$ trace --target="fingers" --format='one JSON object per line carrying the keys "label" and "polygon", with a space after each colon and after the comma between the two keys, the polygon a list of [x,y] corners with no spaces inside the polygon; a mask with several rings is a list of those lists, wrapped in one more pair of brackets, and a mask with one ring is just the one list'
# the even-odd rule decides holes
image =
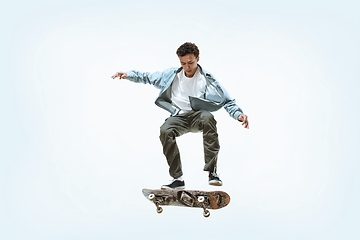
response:
{"label": "fingers", "polygon": [[116,72],[111,78],[116,79],[114,78],[118,77],[119,72]]}
{"label": "fingers", "polygon": [[247,120],[246,119],[246,123],[244,127],[248,129],[249,129],[249,124]]}
{"label": "fingers", "polygon": [[243,127],[249,129],[249,124],[247,120],[247,119],[243,121],[242,125],[246,125]]}
{"label": "fingers", "polygon": [[238,120],[243,122],[242,123],[242,124],[244,127],[245,128],[249,129],[249,127],[248,116],[244,114],[240,114]]}
{"label": "fingers", "polygon": [[127,74],[123,72],[117,72],[110,78],[116,79],[114,78],[119,77],[119,79],[123,79],[127,78]]}
{"label": "fingers", "polygon": [[245,115],[244,120],[245,126],[244,127],[248,129],[249,129],[248,117],[249,116]]}

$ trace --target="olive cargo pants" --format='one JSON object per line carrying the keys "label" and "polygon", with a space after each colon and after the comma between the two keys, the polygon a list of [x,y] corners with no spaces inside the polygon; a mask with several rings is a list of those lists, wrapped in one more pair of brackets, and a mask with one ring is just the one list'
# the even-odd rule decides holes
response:
{"label": "olive cargo pants", "polygon": [[163,151],[168,163],[170,176],[177,178],[183,176],[179,150],[175,138],[189,132],[196,132],[203,131],[203,140],[205,164],[203,171],[215,171],[216,169],[218,154],[220,148],[218,138],[216,125],[216,121],[211,113],[207,111],[193,111],[193,110],[186,113],[180,114],[167,118],[164,123],[160,128],[160,140],[163,147]]}

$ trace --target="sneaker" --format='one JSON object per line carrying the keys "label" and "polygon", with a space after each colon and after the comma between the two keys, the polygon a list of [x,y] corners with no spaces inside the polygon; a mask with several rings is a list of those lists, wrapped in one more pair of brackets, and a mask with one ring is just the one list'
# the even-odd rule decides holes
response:
{"label": "sneaker", "polygon": [[162,190],[171,189],[185,189],[185,184],[183,180],[181,180],[173,179],[170,184],[166,185],[162,185],[161,188]]}
{"label": "sneaker", "polygon": [[223,184],[219,177],[219,175],[215,172],[209,172],[209,185],[218,186],[222,186]]}

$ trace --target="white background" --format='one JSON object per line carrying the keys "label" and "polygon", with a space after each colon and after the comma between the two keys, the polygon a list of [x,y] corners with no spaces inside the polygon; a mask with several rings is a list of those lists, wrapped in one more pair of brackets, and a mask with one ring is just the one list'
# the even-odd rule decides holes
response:
{"label": "white background", "polygon": [[[279,1],[195,1],[34,1],[2,2],[0,13],[1,34],[0,45],[1,55],[0,216],[0,239],[7,239],[184,239],[207,238],[296,240],[321,239],[360,239],[359,121],[360,57],[360,1]],[[221,147],[218,170],[224,183],[222,188],[208,187],[206,174],[203,170],[202,134],[187,134],[177,139],[182,157],[185,182],[188,189],[225,190],[231,195],[230,206],[212,212],[210,218],[203,218],[201,209],[165,207],[163,213],[158,216],[153,205],[141,195],[141,188],[157,188],[171,180],[158,136],[160,126],[169,114],[153,104],[159,92],[152,86],[110,79],[116,71],[136,70],[154,72],[180,65],[175,51],[185,41],[195,42],[200,49],[200,63],[203,68],[213,73],[249,117],[250,129],[245,129],[222,109],[214,114],[217,120]]]}

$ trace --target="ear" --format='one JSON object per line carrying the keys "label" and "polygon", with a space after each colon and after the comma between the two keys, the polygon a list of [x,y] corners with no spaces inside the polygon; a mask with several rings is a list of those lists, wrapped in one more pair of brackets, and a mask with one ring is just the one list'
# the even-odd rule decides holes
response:
{"label": "ear", "polygon": [[197,58],[197,62],[199,62],[199,55]]}

